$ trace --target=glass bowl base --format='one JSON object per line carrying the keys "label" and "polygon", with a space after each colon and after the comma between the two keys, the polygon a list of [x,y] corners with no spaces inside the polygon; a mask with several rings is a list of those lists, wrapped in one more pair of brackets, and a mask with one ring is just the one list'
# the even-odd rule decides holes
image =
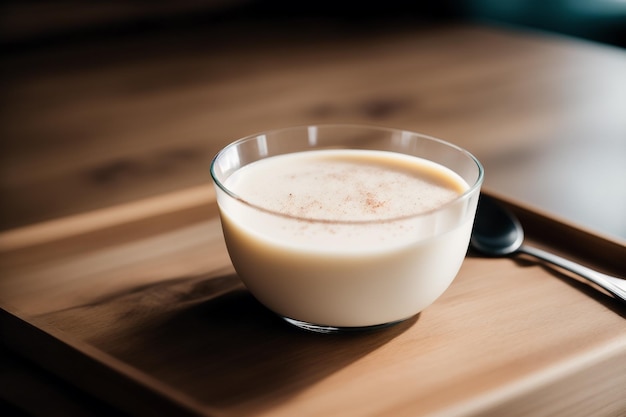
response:
{"label": "glass bowl base", "polygon": [[318,325],[286,317],[282,317],[286,322],[298,328],[311,332],[329,334],[341,333],[360,332],[373,331],[392,326],[405,320],[399,320],[381,324],[365,326],[357,326],[353,327],[349,326],[345,327]]}

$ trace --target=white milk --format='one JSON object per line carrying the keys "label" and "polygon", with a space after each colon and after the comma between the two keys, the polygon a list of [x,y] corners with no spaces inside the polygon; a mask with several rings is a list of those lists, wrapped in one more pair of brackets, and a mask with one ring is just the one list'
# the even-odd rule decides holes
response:
{"label": "white milk", "polygon": [[392,152],[353,150],[316,150],[271,157],[253,163],[237,171],[225,181],[225,186],[240,197],[245,203],[220,192],[218,196],[225,239],[235,269],[250,291],[267,307],[286,317],[314,324],[341,327],[369,326],[402,320],[416,314],[429,305],[445,291],[456,275],[464,258],[472,228],[474,210],[459,195],[469,188],[468,184],[451,170],[427,160]]}

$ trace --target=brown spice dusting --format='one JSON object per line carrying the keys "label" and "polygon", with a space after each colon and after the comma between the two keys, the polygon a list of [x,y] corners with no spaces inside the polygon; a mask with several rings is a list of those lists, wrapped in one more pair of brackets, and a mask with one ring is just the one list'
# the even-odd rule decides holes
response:
{"label": "brown spice dusting", "polygon": [[365,192],[365,202],[367,209],[368,207],[371,212],[374,212],[383,207],[387,204],[387,201],[378,199],[374,193],[370,192]]}

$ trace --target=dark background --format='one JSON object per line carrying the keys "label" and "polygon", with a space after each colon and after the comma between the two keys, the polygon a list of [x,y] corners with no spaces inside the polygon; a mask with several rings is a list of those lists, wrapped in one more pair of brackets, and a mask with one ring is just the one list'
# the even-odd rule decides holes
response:
{"label": "dark background", "polygon": [[8,1],[2,7],[0,27],[4,52],[62,42],[81,41],[92,37],[132,34],[138,32],[204,28],[236,21],[262,21],[269,24],[281,25],[297,23],[302,24],[314,19],[318,25],[321,20],[365,30],[372,25],[387,24],[417,24],[434,20],[466,20],[507,25],[518,25],[622,47],[626,47],[626,2],[618,0],[450,0],[428,1],[385,0],[380,2],[348,0],[342,1],[237,0],[129,1]]}

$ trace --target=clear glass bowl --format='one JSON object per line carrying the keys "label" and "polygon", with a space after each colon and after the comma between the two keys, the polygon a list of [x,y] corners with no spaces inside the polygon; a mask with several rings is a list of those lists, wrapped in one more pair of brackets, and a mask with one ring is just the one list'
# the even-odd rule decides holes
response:
{"label": "clear glass bowl", "polygon": [[[292,324],[305,329],[322,332],[371,329],[403,321],[417,314],[430,305],[448,288],[457,274],[466,254],[484,173],[480,162],[467,151],[448,142],[410,131],[359,125],[320,125],[284,128],[260,133],[233,142],[218,153],[211,164],[211,174],[214,182],[225,241],[235,270],[248,289],[260,302]],[[241,169],[260,160],[280,155],[330,149],[361,150],[399,154],[424,159],[443,166],[457,174],[467,185],[467,189],[451,201],[426,212],[376,219],[348,218],[333,219],[287,214],[246,200],[227,185],[230,177]],[[255,179],[260,184],[271,185],[275,178],[269,174]],[[296,231],[304,229],[316,231],[307,235]],[[397,195],[397,199],[404,199],[407,195]]]}

